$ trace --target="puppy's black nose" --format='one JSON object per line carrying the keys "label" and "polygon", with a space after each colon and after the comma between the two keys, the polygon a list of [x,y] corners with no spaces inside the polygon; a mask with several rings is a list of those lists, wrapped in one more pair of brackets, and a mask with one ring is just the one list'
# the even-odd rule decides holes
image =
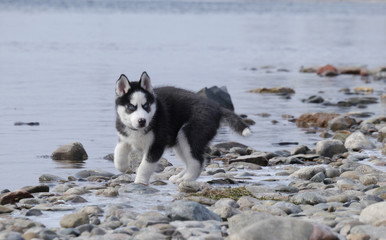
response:
{"label": "puppy's black nose", "polygon": [[140,127],[145,127],[146,123],[146,119],[142,118],[141,117],[138,121],[139,128]]}

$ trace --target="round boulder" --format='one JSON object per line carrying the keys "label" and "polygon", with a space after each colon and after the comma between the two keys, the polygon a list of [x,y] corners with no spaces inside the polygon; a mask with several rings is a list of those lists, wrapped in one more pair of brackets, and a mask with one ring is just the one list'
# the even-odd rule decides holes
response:
{"label": "round boulder", "polygon": [[362,132],[358,131],[351,134],[346,138],[344,146],[348,149],[353,149],[351,150],[358,151],[364,149],[372,149],[376,148],[375,144],[368,140]]}
{"label": "round boulder", "polygon": [[346,148],[341,141],[337,140],[332,140],[326,139],[328,140],[323,140],[318,142],[316,146],[316,154],[327,157],[331,157],[336,154],[347,152],[347,150]]}
{"label": "round boulder", "polygon": [[78,142],[75,142],[70,144],[64,145],[61,146],[52,153],[51,158],[55,160],[69,160],[80,161],[85,160],[89,157],[88,156],[82,144]]}

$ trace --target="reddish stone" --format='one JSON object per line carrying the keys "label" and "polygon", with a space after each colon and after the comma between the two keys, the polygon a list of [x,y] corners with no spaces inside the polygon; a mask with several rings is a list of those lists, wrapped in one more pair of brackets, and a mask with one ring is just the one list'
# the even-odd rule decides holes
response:
{"label": "reddish stone", "polygon": [[337,76],[339,74],[337,69],[333,66],[331,65],[327,65],[318,69],[317,74],[321,76]]}
{"label": "reddish stone", "polygon": [[34,198],[33,195],[26,191],[22,190],[20,190],[16,191],[7,193],[0,197],[0,204],[2,205],[9,204],[13,204],[20,201],[21,199],[28,198]]}
{"label": "reddish stone", "polygon": [[315,127],[326,128],[328,125],[328,121],[338,116],[339,116],[339,114],[333,113],[327,113],[320,112],[316,113],[306,113],[301,115],[296,121],[296,125],[299,127],[304,128]]}
{"label": "reddish stone", "polygon": [[338,236],[328,227],[327,226],[318,224],[314,224],[314,227],[312,232],[310,236],[309,235],[309,240],[339,240]]}

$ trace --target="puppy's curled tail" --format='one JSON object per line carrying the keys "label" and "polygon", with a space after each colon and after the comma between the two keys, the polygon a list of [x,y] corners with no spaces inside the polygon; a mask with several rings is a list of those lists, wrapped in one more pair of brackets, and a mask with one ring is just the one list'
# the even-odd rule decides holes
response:
{"label": "puppy's curled tail", "polygon": [[234,112],[224,108],[221,108],[221,111],[223,119],[227,122],[232,130],[241,135],[245,137],[249,136],[251,135],[251,131],[247,123],[239,116],[234,113]]}

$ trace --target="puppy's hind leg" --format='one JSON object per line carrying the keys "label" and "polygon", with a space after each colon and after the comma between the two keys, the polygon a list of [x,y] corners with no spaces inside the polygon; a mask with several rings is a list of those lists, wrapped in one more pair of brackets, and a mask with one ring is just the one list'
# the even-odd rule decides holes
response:
{"label": "puppy's hind leg", "polygon": [[119,142],[116,146],[114,152],[114,164],[115,168],[123,173],[124,173],[128,170],[129,166],[129,161],[128,156],[131,150],[131,149],[130,145],[125,142]]}
{"label": "puppy's hind leg", "polygon": [[186,163],[186,159],[184,155],[183,149],[180,143],[179,137],[178,136],[182,133],[180,132],[177,137],[177,143],[175,147],[174,146],[174,150],[176,154],[178,159],[179,159],[183,162],[185,166],[184,166],[185,168],[179,173],[170,177],[169,180],[171,182],[175,184],[176,184],[182,181],[180,180],[183,176],[185,174],[187,165]]}
{"label": "puppy's hind leg", "polygon": [[177,148],[180,156],[186,165],[186,169],[181,173],[175,176],[177,178],[173,179],[169,179],[173,182],[174,179],[174,183],[179,183],[183,181],[195,181],[200,175],[202,170],[203,164],[203,159],[199,159],[192,155],[192,150],[193,150],[186,136],[184,129],[182,129],[178,135],[177,141],[178,140]]}

